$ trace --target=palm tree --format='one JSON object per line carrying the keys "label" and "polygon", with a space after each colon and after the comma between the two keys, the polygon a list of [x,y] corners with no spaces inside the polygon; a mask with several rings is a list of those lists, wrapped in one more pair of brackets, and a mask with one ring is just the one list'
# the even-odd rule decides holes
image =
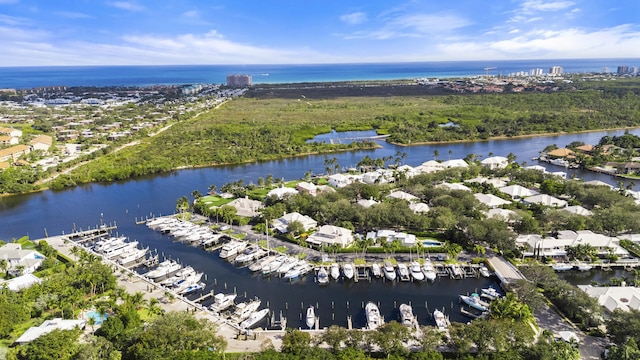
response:
{"label": "palm tree", "polygon": [[159,300],[158,299],[154,297],[155,298],[150,298],[147,305],[147,310],[150,315],[155,316],[162,314],[162,309],[159,304]]}
{"label": "palm tree", "polygon": [[216,190],[217,190],[217,186],[215,184],[211,184],[208,188],[208,193],[211,195],[215,194]]}
{"label": "palm tree", "polygon": [[6,275],[8,267],[8,263],[6,259],[0,259],[0,268],[4,273],[4,275]]}

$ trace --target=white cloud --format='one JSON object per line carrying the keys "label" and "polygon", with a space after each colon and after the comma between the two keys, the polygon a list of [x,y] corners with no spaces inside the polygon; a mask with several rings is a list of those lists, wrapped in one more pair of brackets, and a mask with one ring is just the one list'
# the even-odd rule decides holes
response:
{"label": "white cloud", "polygon": [[513,34],[518,33],[521,31],[518,29],[514,29],[510,31],[509,30],[509,34]]}
{"label": "white cloud", "polygon": [[89,15],[84,13],[79,12],[61,11],[55,11],[54,14],[55,15],[66,18],[74,19],[91,18],[93,17]]}
{"label": "white cloud", "polygon": [[138,12],[136,11],[141,11],[145,10],[145,7],[138,4],[134,2],[122,1],[117,1],[108,3],[111,6],[124,10]]}
{"label": "white cloud", "polygon": [[367,16],[365,13],[361,12],[356,12],[348,14],[347,14],[340,16],[340,20],[348,24],[353,25],[359,24],[363,23],[367,21]]}
{"label": "white cloud", "polygon": [[25,25],[31,22],[29,19],[1,14],[0,15],[0,24],[2,24],[12,26],[16,26]]}
{"label": "white cloud", "polygon": [[470,21],[455,15],[439,14],[403,14],[387,19],[381,28],[374,30],[364,31],[360,31],[344,36],[345,39],[360,39],[365,38],[369,39],[384,40],[396,38],[407,37],[441,36],[451,31],[470,25]]}
{"label": "white cloud", "polygon": [[571,1],[560,0],[556,1],[534,0],[526,0],[522,5],[523,10],[528,11],[556,11],[563,10],[575,4]]}

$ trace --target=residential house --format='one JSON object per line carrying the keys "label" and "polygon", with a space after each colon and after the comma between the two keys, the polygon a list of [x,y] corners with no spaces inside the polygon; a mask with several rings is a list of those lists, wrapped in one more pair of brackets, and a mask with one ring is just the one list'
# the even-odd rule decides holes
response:
{"label": "residential house", "polygon": [[354,241],[354,237],[352,231],[348,229],[331,225],[323,225],[316,232],[309,236],[306,240],[307,243],[318,246],[329,245],[327,246],[336,245],[342,248],[349,247]]}
{"label": "residential house", "polygon": [[403,191],[395,191],[386,196],[389,198],[400,199],[408,201],[409,203],[416,202],[420,200],[419,198],[411,194],[407,193]]}
{"label": "residential house", "polygon": [[625,174],[635,174],[640,173],[640,162],[626,162],[622,167],[622,172]]}
{"label": "residential house", "polygon": [[329,185],[336,188],[340,188],[345,187],[352,183],[352,179],[349,177],[343,174],[337,173],[339,174],[333,174],[328,177],[328,181]]}
{"label": "residential house", "polygon": [[402,232],[397,232],[393,230],[384,230],[373,231],[366,233],[366,239],[373,239],[374,243],[378,243],[381,239],[385,239],[388,244],[396,240],[397,240],[404,246],[409,246],[407,247],[415,246],[417,242],[417,239],[415,235]]}
{"label": "residential house", "polygon": [[0,135],[0,146],[2,146],[15,145],[19,143],[19,139],[17,137],[13,137],[6,135]]}
{"label": "residential house", "polygon": [[237,216],[248,217],[256,217],[261,213],[257,212],[264,207],[263,203],[259,201],[246,198],[239,198],[235,199],[226,205],[234,207],[237,211]]}
{"label": "residential house", "polygon": [[553,207],[562,208],[566,207],[568,205],[567,201],[559,199],[549,195],[545,194],[536,195],[527,197],[522,200],[525,204],[537,204],[545,206]]}
{"label": "residential house", "polygon": [[496,169],[502,169],[506,168],[509,162],[507,158],[506,157],[498,156],[493,156],[482,160],[481,163],[484,166],[489,168],[493,170]]}
{"label": "residential house", "polygon": [[477,178],[470,179],[463,181],[466,183],[475,183],[486,184],[490,184],[497,188],[505,187],[508,183],[504,180],[499,178],[497,178],[475,177]]}
{"label": "residential house", "polygon": [[566,148],[558,148],[547,152],[547,156],[554,158],[568,158],[575,157],[575,154],[573,150]]}
{"label": "residential house", "polygon": [[442,183],[437,185],[436,187],[443,188],[445,188],[451,191],[457,190],[460,191],[467,191],[471,192],[472,190],[468,187],[462,184],[458,183],[452,183],[444,182]]}
{"label": "residential house", "polygon": [[533,165],[529,166],[523,168],[526,170],[534,170],[539,171],[543,173],[546,173],[546,169],[544,166],[538,165]]}
{"label": "residential house", "polygon": [[303,182],[299,182],[296,186],[296,190],[300,193],[306,193],[314,197],[317,195],[317,186],[314,184],[309,182],[301,181]]}
{"label": "residential house", "polygon": [[33,273],[41,264],[45,257],[37,251],[28,249],[23,250],[20,244],[16,243],[8,243],[0,247],[0,259],[6,260],[8,267],[8,272],[14,276]]}
{"label": "residential house", "polygon": [[0,127],[0,134],[16,138],[18,138],[22,137],[22,131],[18,129],[6,127]]}
{"label": "residential house", "polygon": [[578,285],[579,288],[593,298],[597,299],[599,304],[604,307],[607,312],[611,313],[615,310],[629,311],[630,310],[640,310],[640,287],[622,286],[615,287],[584,285]]}
{"label": "residential house", "polygon": [[573,214],[584,216],[590,216],[594,214],[589,210],[581,206],[577,205],[573,206],[568,206],[562,209]]}
{"label": "residential house", "polygon": [[424,203],[420,202],[413,202],[409,204],[410,211],[411,210],[416,214],[420,214],[429,212],[430,209],[428,205]]}
{"label": "residential house", "polygon": [[4,149],[0,150],[0,162],[16,162],[20,156],[30,153],[30,149],[28,146],[20,144],[21,145],[16,145],[9,148]]}
{"label": "residential house", "polygon": [[430,160],[421,164],[420,166],[414,168],[414,171],[419,174],[422,173],[431,173],[440,171],[444,169],[443,165],[439,162],[434,160]]}
{"label": "residential house", "polygon": [[484,204],[491,209],[496,208],[500,206],[510,204],[511,202],[503,199],[492,194],[487,194],[477,193],[473,195],[478,201]]}
{"label": "residential house", "polygon": [[509,186],[502,187],[498,189],[498,190],[512,197],[512,199],[519,199],[539,194],[539,192],[524,187],[520,185],[511,185]]}
{"label": "residential house", "polygon": [[454,160],[450,160],[442,162],[442,167],[446,169],[451,168],[466,168],[469,166],[467,162],[465,160],[461,159],[452,159]]}
{"label": "residential house", "polygon": [[30,141],[31,150],[34,151],[39,150],[44,152],[47,153],[51,146],[53,141],[52,137],[47,135],[40,135]]}
{"label": "residential house", "polygon": [[28,343],[34,340],[55,330],[72,330],[76,328],[84,329],[86,325],[86,320],[80,320],[56,318],[55,319],[47,320],[37,327],[31,327],[18,338],[14,343],[21,344]]}
{"label": "residential house", "polygon": [[539,235],[521,235],[517,237],[516,243],[524,249],[523,256],[542,256],[558,258],[562,258],[566,257],[568,247],[575,246],[581,244],[587,244],[593,246],[596,250],[598,256],[605,257],[612,253],[625,258],[629,253],[619,245],[619,239],[600,234],[596,234],[588,230],[575,232],[570,230],[565,230],[558,232],[557,238],[549,237],[544,238]]}
{"label": "residential house", "polygon": [[27,274],[20,276],[4,281],[0,279],[0,288],[6,286],[9,290],[14,291],[19,291],[23,289],[31,287],[32,285],[41,283],[42,281],[41,279],[32,274]]}
{"label": "residential house", "polygon": [[272,224],[275,229],[281,233],[287,233],[289,224],[296,222],[301,223],[305,231],[309,231],[309,230],[317,227],[317,221],[309,217],[310,216],[303,215],[297,212],[291,212],[293,213],[288,213],[277,219],[273,220]]}
{"label": "residential house", "polygon": [[374,205],[379,204],[379,202],[372,199],[361,199],[357,201],[357,204],[365,208],[368,208]]}
{"label": "residential house", "polygon": [[511,210],[498,208],[493,208],[488,210],[485,214],[486,214],[487,218],[491,218],[504,219],[506,222],[511,223],[516,221],[519,217],[517,213]]}
{"label": "residential house", "polygon": [[298,193],[298,191],[292,188],[285,187],[283,184],[281,187],[270,190],[267,194],[267,197],[274,196],[280,199],[284,198],[286,196],[294,195]]}

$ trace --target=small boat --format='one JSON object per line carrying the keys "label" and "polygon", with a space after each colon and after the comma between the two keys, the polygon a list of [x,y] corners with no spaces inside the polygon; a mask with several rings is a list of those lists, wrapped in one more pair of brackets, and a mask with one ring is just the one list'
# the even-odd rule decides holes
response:
{"label": "small boat", "polygon": [[330,275],[334,280],[338,280],[340,276],[340,272],[339,265],[336,263],[332,263],[330,269]]}
{"label": "small boat", "polygon": [[372,302],[368,302],[365,308],[365,312],[367,323],[367,328],[371,330],[376,330],[382,323],[380,312],[378,306]]}
{"label": "small boat", "polygon": [[460,300],[469,306],[479,311],[483,312],[488,310],[488,306],[489,304],[481,300],[480,301],[480,296],[476,293],[474,293],[470,296],[464,295],[460,295]]}
{"label": "small boat", "polygon": [[255,272],[261,270],[262,270],[263,267],[267,265],[273,261],[278,257],[274,255],[272,255],[263,258],[255,262],[249,266],[249,270]]}
{"label": "small boat", "polygon": [[343,274],[345,277],[346,278],[350,280],[353,279],[354,275],[354,268],[353,264],[349,263],[347,263],[343,265]]}
{"label": "small boat", "polygon": [[181,295],[188,295],[204,289],[206,285],[202,282],[200,283],[196,283],[191,285],[178,293]]}
{"label": "small boat", "polygon": [[484,277],[490,277],[491,274],[489,270],[486,266],[485,267],[484,265],[479,268],[479,273]]}
{"label": "small boat", "polygon": [[244,249],[248,245],[247,243],[243,241],[239,241],[231,240],[223,246],[220,252],[219,257],[223,259],[227,259],[237,255],[238,253]]}
{"label": "small boat", "polygon": [[425,261],[422,266],[422,270],[424,274],[426,279],[430,281],[434,281],[437,277],[437,273],[436,273],[432,264],[430,260],[425,260]]}
{"label": "small boat", "polygon": [[451,264],[450,267],[451,272],[451,276],[455,279],[463,279],[464,277],[464,272],[460,266],[461,265],[455,264]]}
{"label": "small boat", "polygon": [[236,305],[236,308],[234,312],[231,316],[231,321],[239,324],[250,316],[254,312],[259,308],[261,304],[261,300],[257,299],[249,302],[240,303]]}
{"label": "small boat", "polygon": [[233,305],[234,301],[238,294],[227,294],[219,293],[214,296],[214,303],[209,306],[210,310],[216,312],[224,311]]}
{"label": "small boat", "polygon": [[413,313],[412,306],[408,304],[402,303],[399,308],[401,323],[406,326],[414,326],[416,322],[416,321],[415,317]]}
{"label": "small boat", "polygon": [[328,283],[329,281],[329,276],[325,267],[324,266],[319,269],[316,277],[317,279],[318,284],[323,285]]}
{"label": "small boat", "polygon": [[418,262],[414,261],[410,263],[409,270],[411,277],[416,281],[423,281],[425,278],[424,274],[421,270],[420,264]]}
{"label": "small boat", "polygon": [[593,267],[594,266],[585,263],[581,263],[576,266],[577,270],[583,272],[590,271]]}
{"label": "small boat", "polygon": [[377,278],[380,278],[382,275],[382,271],[379,265],[380,264],[374,263],[371,266],[372,275]]}
{"label": "small boat", "polygon": [[566,271],[573,269],[573,265],[568,263],[556,263],[552,265],[552,269],[557,272]]}
{"label": "small boat", "polygon": [[396,278],[396,273],[392,263],[388,261],[384,263],[383,270],[384,275],[387,280],[394,281]]}
{"label": "small boat", "polygon": [[309,306],[306,313],[306,318],[305,322],[306,324],[309,329],[313,329],[316,320],[315,317],[315,313],[314,308],[313,306]]}
{"label": "small boat", "polygon": [[495,288],[491,287],[487,288],[485,288],[481,289],[481,296],[486,298],[490,300],[494,300],[501,297],[502,296]]}
{"label": "small boat", "polygon": [[409,271],[406,265],[407,264],[399,263],[398,264],[398,274],[400,281],[410,281],[411,279]]}
{"label": "small boat", "polygon": [[269,312],[269,308],[267,308],[251,313],[247,319],[243,321],[239,324],[240,328],[245,329],[249,329],[253,327],[257,324],[267,316]]}
{"label": "small boat", "polygon": [[445,330],[447,329],[449,325],[449,321],[442,311],[436,309],[433,313],[434,320],[437,328],[441,330]]}

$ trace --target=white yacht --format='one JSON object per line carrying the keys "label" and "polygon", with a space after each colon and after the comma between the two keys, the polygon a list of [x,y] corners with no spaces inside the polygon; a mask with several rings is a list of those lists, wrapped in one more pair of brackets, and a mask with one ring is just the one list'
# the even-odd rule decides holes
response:
{"label": "white yacht", "polygon": [[486,277],[490,277],[490,275],[491,275],[489,270],[486,266],[482,265],[478,270],[481,275],[481,276]]}
{"label": "white yacht", "polygon": [[198,283],[195,283],[184,289],[179,292],[180,295],[188,295],[204,289],[206,286],[206,284],[202,282]]}
{"label": "white yacht", "polygon": [[280,255],[274,260],[263,267],[262,270],[263,275],[267,275],[277,271],[277,270],[289,257],[286,255]]}
{"label": "white yacht", "polygon": [[231,316],[231,320],[236,323],[240,323],[246,319],[254,312],[259,308],[261,304],[261,300],[257,299],[251,301],[237,304],[234,312]]}
{"label": "white yacht", "polygon": [[348,280],[353,279],[355,273],[354,266],[354,265],[350,263],[347,263],[343,265],[343,274]]}
{"label": "white yacht", "polygon": [[277,270],[278,275],[283,275],[285,274],[299,263],[298,259],[289,256]]}
{"label": "white yacht", "polygon": [[365,312],[367,321],[367,325],[368,329],[372,330],[376,330],[382,323],[380,312],[377,305],[372,302],[368,302],[365,308]]}
{"label": "white yacht", "polygon": [[403,263],[398,263],[398,276],[400,281],[410,281],[411,279],[409,271],[407,266]]}
{"label": "white yacht", "polygon": [[216,312],[220,312],[225,310],[234,305],[234,301],[238,294],[227,294],[219,293],[214,296],[214,303],[209,306],[210,310]]}
{"label": "white yacht", "polygon": [[165,260],[158,265],[155,269],[150,271],[145,274],[146,277],[154,281],[160,281],[168,277],[172,276],[183,267],[176,262],[172,260]]}
{"label": "white yacht", "polygon": [[234,262],[237,264],[243,264],[254,260],[259,257],[266,255],[266,250],[262,249],[259,245],[251,245],[245,249],[235,258]]}
{"label": "white yacht", "polygon": [[245,329],[249,329],[253,327],[257,324],[267,316],[269,312],[269,308],[266,308],[261,310],[253,312],[254,313],[250,314],[248,318],[243,321],[239,324],[240,328]]}
{"label": "white yacht", "polygon": [[486,298],[490,300],[494,300],[501,297],[502,295],[493,287],[488,287],[490,288],[485,288],[481,289],[481,296]]}
{"label": "white yacht", "polygon": [[133,263],[139,260],[144,257],[147,253],[149,249],[148,247],[144,249],[142,249],[134,248],[122,253],[117,260],[118,263],[122,265]]}
{"label": "white yacht", "polygon": [[313,306],[309,306],[307,309],[305,321],[306,324],[309,329],[313,329],[316,320],[315,315],[314,307]]}
{"label": "white yacht", "polygon": [[377,278],[379,278],[382,276],[382,272],[380,267],[379,264],[375,263],[374,262],[371,266],[372,275]]}
{"label": "white yacht", "polygon": [[270,255],[270,256],[265,257],[255,262],[249,266],[249,270],[253,271],[257,271],[262,270],[262,268],[273,261],[278,257],[274,255]]}
{"label": "white yacht", "polygon": [[422,270],[424,274],[426,279],[430,281],[434,281],[437,277],[437,274],[430,260],[425,260],[425,261],[422,266]]}
{"label": "white yacht", "polygon": [[420,265],[417,261],[413,261],[410,263],[409,270],[410,274],[414,281],[423,281],[425,278],[425,276],[421,269]]}
{"label": "white yacht", "polygon": [[236,255],[241,251],[248,245],[246,242],[242,241],[231,240],[223,246],[220,252],[219,257],[223,259],[227,259]]}
{"label": "white yacht", "polygon": [[177,272],[171,277],[164,280],[160,282],[160,286],[161,285],[169,287],[174,287],[177,282],[184,279],[192,276],[196,274],[196,271],[191,266],[187,266]]}
{"label": "white yacht", "polygon": [[323,265],[318,271],[317,276],[316,276],[318,284],[323,285],[328,283],[329,281],[329,276],[327,271],[325,267]]}
{"label": "white yacht", "polygon": [[138,241],[133,241],[131,242],[125,242],[116,246],[112,247],[109,248],[101,252],[102,256],[106,259],[112,259],[117,257],[121,255],[121,254],[137,247],[138,243]]}
{"label": "white yacht", "polygon": [[383,272],[386,279],[392,281],[396,280],[396,272],[392,263],[388,261],[387,260],[384,264],[383,268]]}
{"label": "white yacht", "polygon": [[435,309],[433,313],[434,320],[437,328],[441,330],[445,330],[448,328],[449,322],[449,321],[442,311]]}
{"label": "white yacht", "polygon": [[332,263],[330,269],[330,275],[334,280],[338,280],[340,276],[340,272],[339,265],[336,263]]}
{"label": "white yacht", "polygon": [[283,277],[286,279],[292,280],[297,278],[303,276],[312,270],[312,266],[307,263],[306,261],[302,260],[295,265],[295,266],[285,273]]}
{"label": "white yacht", "polygon": [[415,317],[413,313],[412,306],[408,304],[404,303],[399,306],[401,323],[406,326],[415,326],[416,321]]}

